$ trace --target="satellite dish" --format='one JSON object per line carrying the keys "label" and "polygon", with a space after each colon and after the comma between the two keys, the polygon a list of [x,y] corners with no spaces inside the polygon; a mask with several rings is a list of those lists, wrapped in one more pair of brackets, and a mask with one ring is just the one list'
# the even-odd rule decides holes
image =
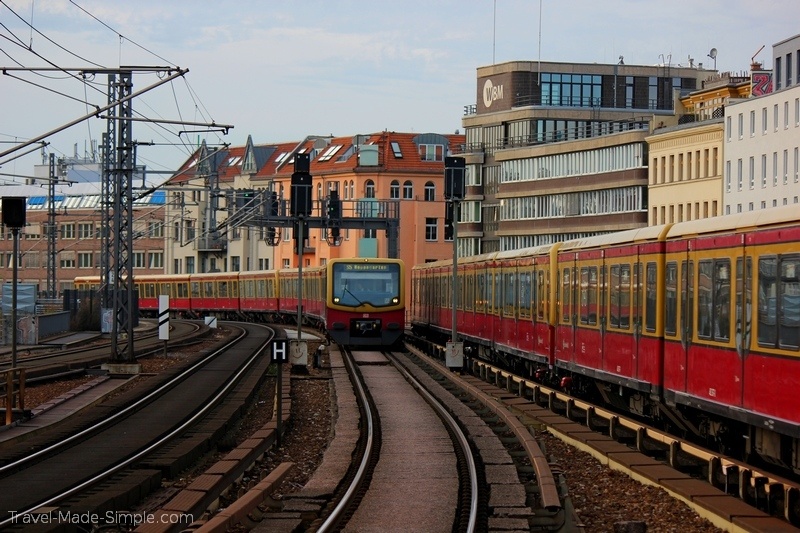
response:
{"label": "satellite dish", "polygon": [[708,55],[713,59],[715,59],[717,56],[717,50],[716,48],[712,48],[709,53]]}

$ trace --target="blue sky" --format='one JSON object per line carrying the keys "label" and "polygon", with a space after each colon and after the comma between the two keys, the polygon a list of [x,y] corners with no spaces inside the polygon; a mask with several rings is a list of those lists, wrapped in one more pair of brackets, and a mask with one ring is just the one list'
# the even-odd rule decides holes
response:
{"label": "blue sky", "polygon": [[[773,44],[799,33],[800,0],[677,0],[665,1],[637,0],[427,0],[365,1],[145,0],[0,0],[0,67],[53,65],[78,69],[99,65],[110,68],[122,65],[177,66],[190,69],[186,75],[134,99],[133,110],[147,118],[234,125],[228,134],[175,134],[195,127],[134,123],[133,139],[160,144],[138,148],[138,162],[154,170],[172,170],[182,163],[198,138],[241,145],[250,134],[256,143],[295,141],[312,134],[351,135],[385,130],[448,133],[460,130],[464,106],[475,103],[477,67],[513,60],[528,60],[615,63],[622,54],[626,64],[688,63],[690,57],[710,68],[709,50],[716,48],[719,71],[746,72],[753,55],[771,69]],[[95,78],[90,86],[57,72],[15,73],[0,77],[0,153],[22,140],[38,137],[88,113],[93,105],[105,105],[105,76]],[[79,155],[106,130],[105,122],[95,118],[48,137],[49,152],[71,156],[77,143]],[[0,173],[30,174],[41,158],[38,152],[10,161],[15,154],[0,158]],[[154,74],[134,74],[134,91],[157,82]]]}

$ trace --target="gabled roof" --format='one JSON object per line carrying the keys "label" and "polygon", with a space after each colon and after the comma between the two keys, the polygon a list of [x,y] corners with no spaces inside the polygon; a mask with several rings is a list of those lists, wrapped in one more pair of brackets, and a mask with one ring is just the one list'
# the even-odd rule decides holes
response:
{"label": "gabled roof", "polygon": [[235,176],[242,174],[242,166],[249,149],[254,154],[257,170],[252,176],[254,182],[290,176],[294,170],[294,157],[301,152],[311,154],[310,169],[312,174],[352,173],[357,170],[373,167],[383,172],[440,173],[445,155],[459,154],[466,140],[465,135],[455,134],[445,135],[433,133],[402,133],[385,131],[371,134],[344,137],[310,136],[301,141],[259,145],[253,145],[250,136],[246,145],[206,152],[207,168],[195,163],[204,156],[205,145],[196,151],[173,177],[170,183],[181,183],[200,176],[205,169],[216,168],[220,182],[231,182]]}

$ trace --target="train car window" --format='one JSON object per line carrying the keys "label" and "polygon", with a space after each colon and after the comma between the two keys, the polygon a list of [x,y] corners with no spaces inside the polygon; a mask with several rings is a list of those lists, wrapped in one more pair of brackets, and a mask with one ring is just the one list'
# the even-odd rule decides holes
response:
{"label": "train car window", "polygon": [[667,262],[665,276],[666,286],[665,315],[665,334],[673,336],[677,334],[678,292],[678,269],[677,262]]}
{"label": "train car window", "polygon": [[528,271],[522,271],[519,276],[519,309],[520,317],[527,318],[531,318],[532,298],[532,290],[533,286],[531,280],[532,272]]}
{"label": "train car window", "polygon": [[631,325],[631,265],[621,265],[620,272],[620,297],[619,301],[620,323],[620,328],[623,329],[629,330]]}
{"label": "train car window", "polygon": [[537,310],[537,317],[544,320],[545,316],[546,302],[548,298],[545,270],[540,269],[536,278],[537,292],[536,296]]}
{"label": "train car window", "polygon": [[736,262],[736,280],[734,325],[737,342],[741,337],[741,332],[743,300],[745,293],[744,281],[743,264],[742,258],[738,258]]}
{"label": "train car window", "polygon": [[622,308],[621,297],[621,285],[620,276],[621,265],[611,265],[610,269],[609,290],[609,327],[618,329],[622,328],[621,323]]}
{"label": "train car window", "polygon": [[682,334],[682,338],[687,340],[692,338],[693,332],[693,285],[692,281],[693,277],[693,262],[681,261],[681,278],[682,296],[680,310],[680,321]]}
{"label": "train car window", "polygon": [[200,296],[200,286],[199,282],[195,281],[191,281],[191,296],[194,298],[199,298]]}
{"label": "train car window", "polygon": [[228,297],[228,282],[226,281],[220,281],[218,284],[218,294],[220,298],[224,298]]}
{"label": "train car window", "polygon": [[466,310],[472,310],[474,306],[475,298],[475,288],[474,279],[471,272],[464,272],[464,279],[466,283],[465,289],[466,293],[465,297],[464,304]]}
{"label": "train car window", "polygon": [[214,287],[214,283],[211,281],[207,281],[203,283],[204,289],[203,288],[204,293],[204,297],[208,298],[212,298],[215,297]]}
{"label": "train car window", "polygon": [[634,293],[633,304],[633,324],[636,329],[640,329],[642,322],[641,318],[642,308],[642,288],[641,284],[642,276],[642,264],[638,262],[634,264],[634,268],[633,275],[634,273],[633,288]]}
{"label": "train car window", "polygon": [[188,289],[188,284],[185,282],[181,282],[177,284],[178,293],[178,297],[181,298],[187,298],[189,294]]}
{"label": "train car window", "polygon": [[730,295],[730,260],[726,259],[708,260],[699,262],[698,269],[698,306],[697,310],[698,322],[698,337],[726,342],[730,337],[731,300]]}
{"label": "train car window", "polygon": [[780,304],[779,345],[783,347],[799,348],[800,342],[800,278],[800,257],[782,257],[781,262]]}
{"label": "train car window", "polygon": [[475,277],[476,287],[476,294],[475,307],[476,311],[480,312],[484,312],[485,308],[486,296],[485,285],[485,281],[484,277],[482,273],[477,273]]}
{"label": "train car window", "polygon": [[570,269],[568,268],[564,268],[562,276],[562,323],[570,323],[571,305],[571,282]]}
{"label": "train car window", "polygon": [[503,315],[511,317],[515,316],[515,303],[517,299],[516,282],[516,275],[512,272],[504,272],[502,276],[503,283],[503,290],[502,294],[503,300]]}
{"label": "train car window", "polygon": [[610,276],[609,281],[609,319],[608,323],[610,328],[619,328],[620,324],[619,315],[620,315],[619,302],[619,294],[620,290],[619,283],[619,277],[620,265],[611,265],[609,272]]}
{"label": "train car window", "polygon": [[697,311],[698,321],[698,336],[702,338],[711,338],[713,305],[712,297],[713,275],[713,262],[709,260],[699,262],[698,273],[698,290],[697,299],[698,307]]}
{"label": "train car window", "polygon": [[714,285],[715,289],[714,300],[714,339],[721,341],[728,341],[730,337],[731,308],[732,304],[730,289],[731,285],[731,264],[729,259],[724,259],[715,261],[715,266]]}
{"label": "train car window", "polygon": [[580,291],[580,323],[586,325],[596,325],[598,313],[597,304],[598,274],[597,267],[585,267],[581,268]]}
{"label": "train car window", "polygon": [[645,326],[647,331],[652,332],[656,332],[657,312],[657,266],[655,262],[647,262],[646,267],[645,304]]}
{"label": "train car window", "polygon": [[495,272],[492,278],[492,286],[491,288],[494,294],[492,314],[495,315],[499,315],[503,308],[503,280],[500,276],[500,272]]}
{"label": "train car window", "polygon": [[233,298],[238,298],[239,296],[239,289],[238,282],[234,282],[230,284],[231,294],[229,295]]}
{"label": "train car window", "polygon": [[768,257],[759,259],[758,314],[758,341],[760,345],[771,347],[788,347],[797,348],[800,343],[798,332],[800,328],[800,282],[798,278],[798,267],[800,267],[800,257]]}

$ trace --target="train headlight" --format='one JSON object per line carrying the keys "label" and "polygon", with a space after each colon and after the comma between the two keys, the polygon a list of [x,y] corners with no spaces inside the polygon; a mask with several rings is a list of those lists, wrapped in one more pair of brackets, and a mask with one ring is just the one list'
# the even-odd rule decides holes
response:
{"label": "train headlight", "polygon": [[340,298],[338,297],[334,297],[333,300],[334,303],[338,304],[340,302]]}
{"label": "train headlight", "polygon": [[392,303],[395,304],[396,304],[400,301],[399,300],[397,297],[393,297],[392,299]]}

